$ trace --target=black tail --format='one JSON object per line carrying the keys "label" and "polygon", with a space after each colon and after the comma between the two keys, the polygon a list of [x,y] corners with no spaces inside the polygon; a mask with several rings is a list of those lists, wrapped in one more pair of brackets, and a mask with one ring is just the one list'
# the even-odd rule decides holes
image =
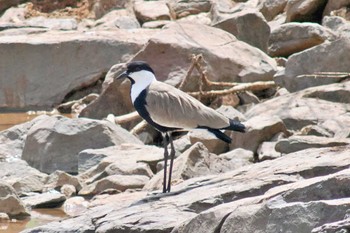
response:
{"label": "black tail", "polygon": [[235,131],[242,132],[244,133],[246,128],[243,124],[238,121],[230,119],[229,122],[230,124],[231,125],[223,129],[231,130]]}
{"label": "black tail", "polygon": [[232,139],[228,136],[222,132],[218,129],[207,128],[209,132],[213,133],[217,138],[227,143],[231,143],[232,141]]}

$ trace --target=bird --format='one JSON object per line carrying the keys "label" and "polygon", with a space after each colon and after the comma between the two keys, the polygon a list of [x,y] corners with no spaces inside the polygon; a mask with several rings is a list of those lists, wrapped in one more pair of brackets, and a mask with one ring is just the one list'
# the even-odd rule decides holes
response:
{"label": "bird", "polygon": [[[171,192],[171,178],[175,154],[175,150],[172,137],[172,132],[180,130],[201,129],[205,129],[214,134],[219,139],[227,143],[231,143],[232,139],[220,130],[228,130],[241,132],[245,132],[245,125],[238,121],[229,118],[221,114],[215,110],[202,104],[200,101],[173,86],[167,84],[156,79],[155,73],[148,63],[144,61],[132,61],[126,64],[126,69],[116,79],[128,78],[131,83],[130,95],[133,106],[140,116],[163,135],[164,157],[163,193]],[[170,156],[168,180],[167,177],[167,163]],[[171,150],[170,155],[167,148],[170,143]]]}

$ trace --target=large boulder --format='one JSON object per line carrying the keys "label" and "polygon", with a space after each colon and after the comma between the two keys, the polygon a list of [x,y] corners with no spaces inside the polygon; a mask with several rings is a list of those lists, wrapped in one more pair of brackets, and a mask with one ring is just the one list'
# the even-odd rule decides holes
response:
{"label": "large boulder", "polygon": [[92,148],[99,148],[116,145],[128,142],[139,144],[143,144],[137,138],[129,133],[125,129],[106,121],[102,121],[79,118],[72,119],[61,116],[54,116],[42,120],[38,123],[33,125],[29,131],[27,137],[24,147],[22,157],[30,165],[45,173],[51,173],[57,170],[61,170],[70,173],[78,173],[78,155],[82,150]]}
{"label": "large boulder", "polygon": [[141,30],[136,30],[132,33],[122,30],[97,31],[93,33],[88,33],[73,31],[62,32],[58,31],[50,31],[42,33],[6,36],[0,36],[0,50],[3,51],[0,55],[0,68],[3,74],[0,79],[2,84],[0,88],[0,108],[11,109],[37,109],[50,108],[61,102],[67,94],[75,90],[92,84],[102,77],[102,76],[113,64],[125,61],[131,56],[135,54],[147,40],[149,33],[154,33],[143,29]]}
{"label": "large boulder", "polygon": [[337,37],[332,31],[327,28],[315,23],[287,23],[275,28],[271,33],[269,41],[269,55],[274,56],[288,56],[294,53],[299,52],[317,45],[321,44],[327,40],[333,40]]}
{"label": "large boulder", "polygon": [[174,23],[166,25],[168,26],[151,38],[143,48],[133,59],[136,60],[146,60],[151,65],[155,72],[158,79],[162,81],[170,79],[174,84],[178,83],[184,78],[189,66],[191,62],[191,54],[202,54],[207,64],[208,77],[214,81],[237,81],[246,82],[271,80],[271,76],[276,72],[277,67],[275,61],[269,57],[260,50],[236,39],[233,35],[222,30],[199,24],[187,23]]}
{"label": "large boulder", "polygon": [[308,21],[315,22],[320,22],[322,17],[322,13],[325,6],[327,2],[327,0],[290,0],[287,2],[286,9],[286,22],[304,22]]}
{"label": "large boulder", "polygon": [[[350,58],[350,40],[347,38],[342,38],[334,41],[327,41],[319,45],[299,53],[293,54],[287,61],[285,68],[284,74],[275,77],[275,82],[279,85],[284,87],[293,92],[304,89],[311,86],[312,78],[307,81],[304,79],[298,79],[295,77],[302,75],[316,74],[318,72],[341,72],[350,73],[350,67],[347,62]],[[332,82],[332,80],[325,80],[327,81],[320,84],[328,84]],[[334,79],[333,83],[336,82]]]}

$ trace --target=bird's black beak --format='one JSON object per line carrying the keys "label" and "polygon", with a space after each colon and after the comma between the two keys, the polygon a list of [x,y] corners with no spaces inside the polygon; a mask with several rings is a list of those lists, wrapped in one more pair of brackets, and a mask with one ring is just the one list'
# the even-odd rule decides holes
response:
{"label": "bird's black beak", "polygon": [[129,73],[128,71],[124,71],[124,72],[120,74],[117,78],[117,79],[126,78],[128,77]]}

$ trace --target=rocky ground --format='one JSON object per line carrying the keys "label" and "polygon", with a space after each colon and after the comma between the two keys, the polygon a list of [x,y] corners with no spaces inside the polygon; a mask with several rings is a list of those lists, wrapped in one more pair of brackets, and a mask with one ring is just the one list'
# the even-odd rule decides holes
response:
{"label": "rocky ground", "polygon": [[[30,229],[23,232],[171,232],[175,233],[208,232],[250,232],[343,233],[350,231],[350,0],[246,0],[146,1],[114,0],[50,1],[0,0],[0,111],[50,110],[57,107],[58,111],[79,113],[80,118],[69,118],[62,116],[42,116],[0,132],[0,221],[30,218],[31,209],[62,207],[69,218]],[[139,119],[117,125],[109,113],[118,116],[134,111],[129,98],[129,82],[114,82],[114,77],[120,73],[125,62],[132,60],[146,60],[151,64],[160,80],[177,86],[187,74],[194,55],[202,54],[203,60],[202,67],[210,81],[236,83],[275,82],[274,86],[263,89],[246,91],[202,99],[206,103],[229,117],[241,120],[248,128],[246,134],[227,132],[234,141],[229,146],[205,131],[192,131],[177,138],[174,143],[177,151],[173,174],[173,191],[168,194],[159,194],[162,185],[163,153],[157,132],[147,126],[133,134]],[[185,88],[186,91],[197,91],[200,72],[194,71]]]}

